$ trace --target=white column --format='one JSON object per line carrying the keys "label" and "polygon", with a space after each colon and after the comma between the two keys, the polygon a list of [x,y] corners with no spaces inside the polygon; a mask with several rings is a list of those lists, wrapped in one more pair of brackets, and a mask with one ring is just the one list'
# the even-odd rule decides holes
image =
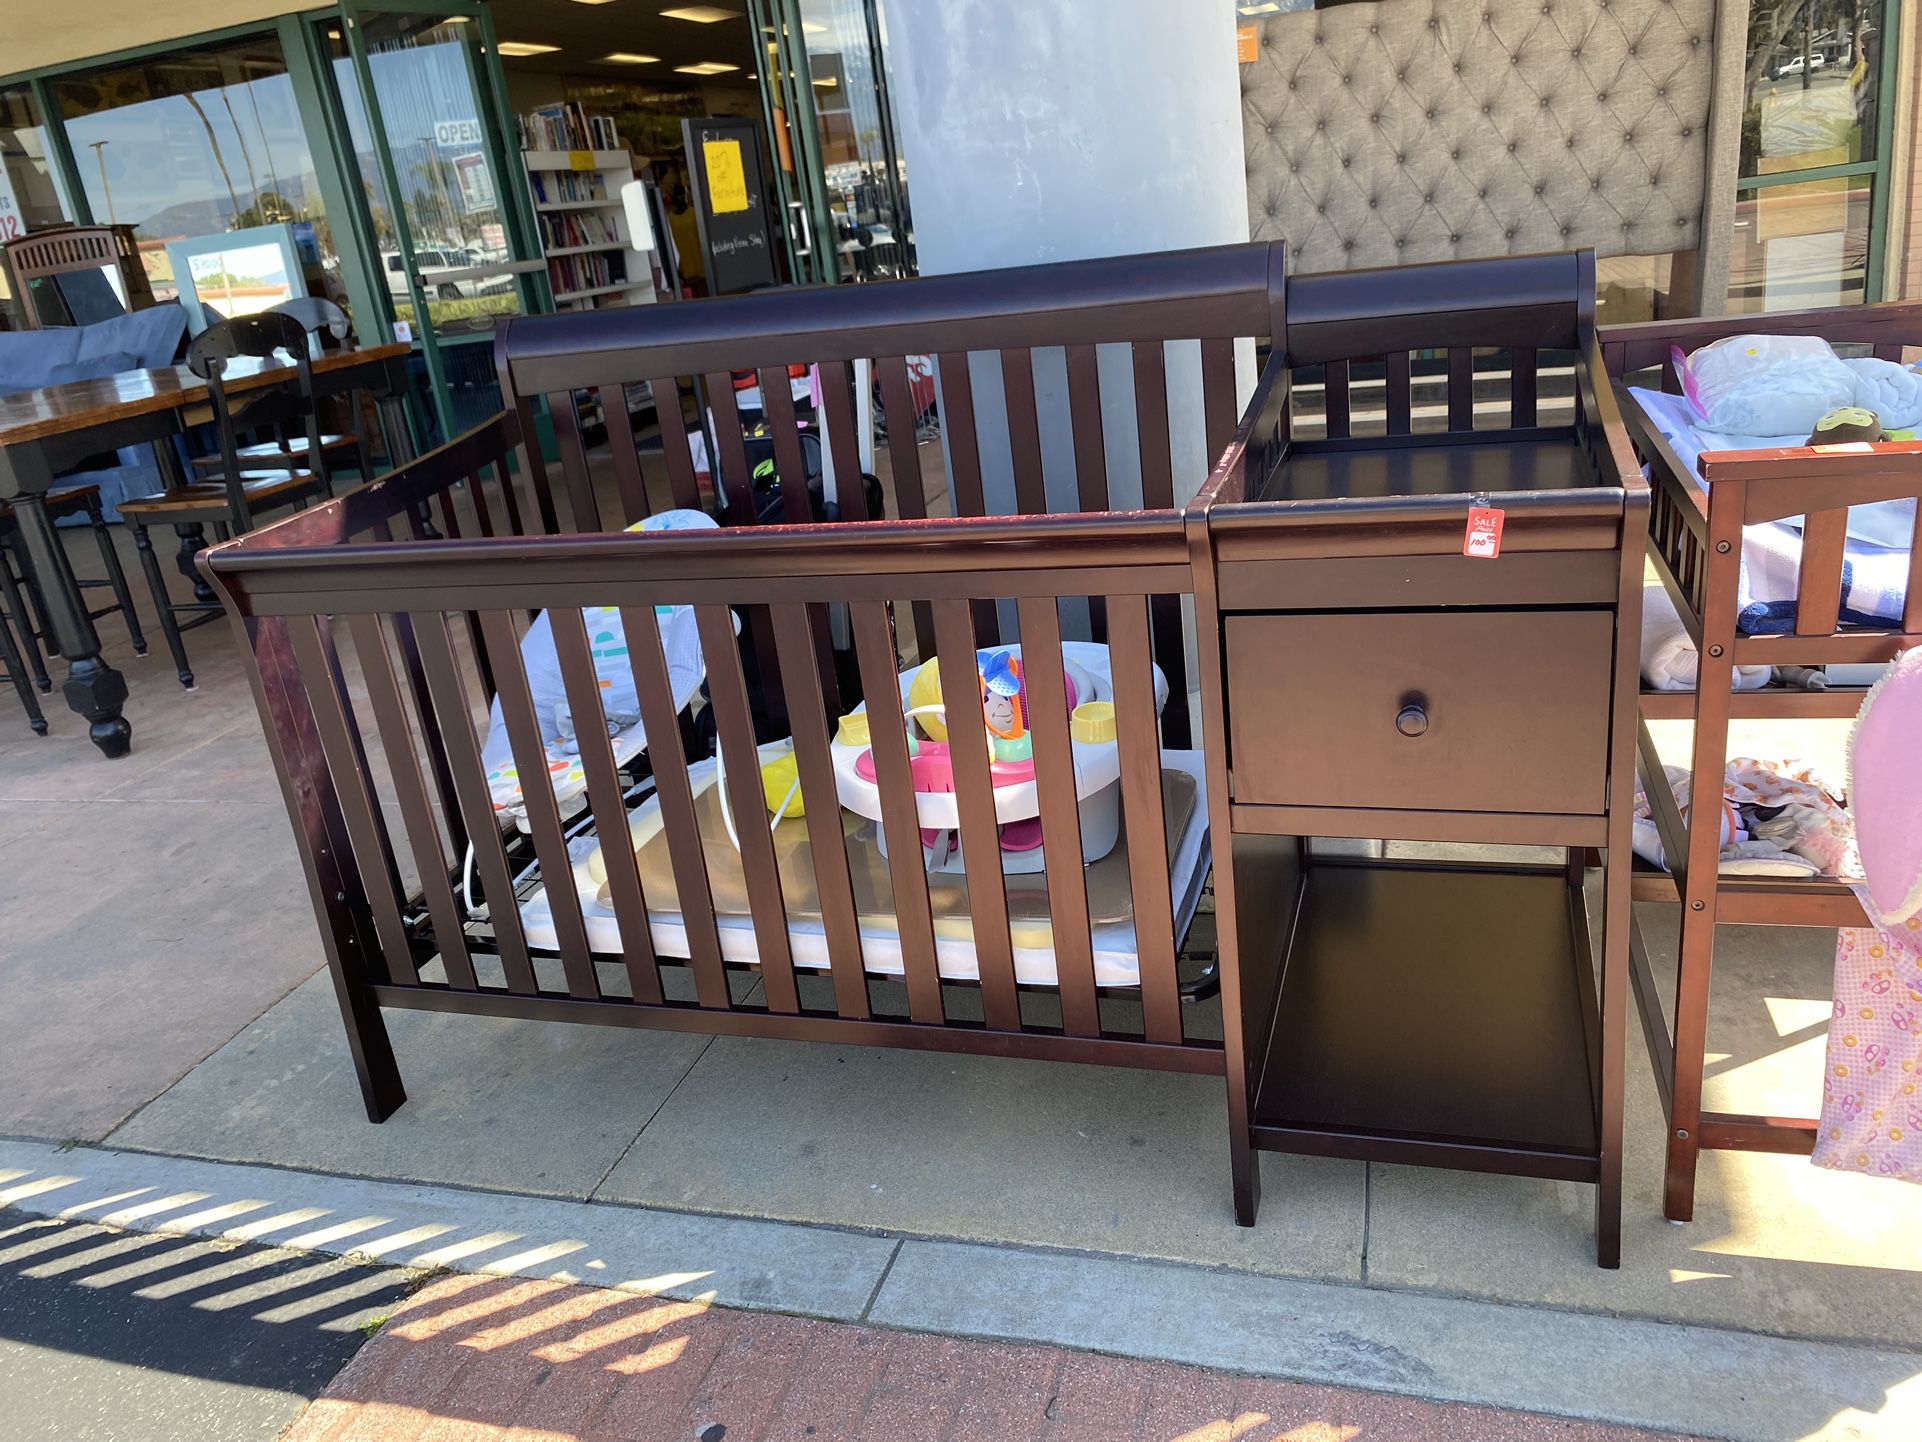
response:
{"label": "white column", "polygon": [[[1234,8],[1225,0],[1116,0],[1070,5],[1047,0],[882,0],[894,117],[904,157],[920,270],[928,275],[1241,242],[1249,238]],[[1209,468],[1201,431],[1198,347],[1169,350],[1170,399],[1178,499],[1197,487]],[[1043,353],[1035,367],[1052,508],[1074,509],[1073,461],[1066,425],[1066,368],[1059,354]],[[991,509],[1013,510],[998,363],[978,355],[972,365],[986,488]],[[1108,427],[1107,450],[1111,489],[1118,505],[1139,498],[1139,464],[1132,421]],[[1105,411],[1132,416],[1132,380],[1125,354],[1103,350],[1100,367]],[[1248,347],[1242,391],[1252,390],[1252,348]]]}

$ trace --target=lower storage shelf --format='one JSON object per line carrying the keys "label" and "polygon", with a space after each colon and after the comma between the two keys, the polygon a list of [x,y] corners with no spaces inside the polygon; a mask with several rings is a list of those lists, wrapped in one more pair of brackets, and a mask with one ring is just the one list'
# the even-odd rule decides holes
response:
{"label": "lower storage shelf", "polygon": [[1593,1077],[1598,1042],[1586,923],[1562,871],[1317,860],[1307,870],[1255,1095],[1251,1129],[1256,1144],[1270,1149],[1585,1181],[1599,1177],[1598,1113]]}

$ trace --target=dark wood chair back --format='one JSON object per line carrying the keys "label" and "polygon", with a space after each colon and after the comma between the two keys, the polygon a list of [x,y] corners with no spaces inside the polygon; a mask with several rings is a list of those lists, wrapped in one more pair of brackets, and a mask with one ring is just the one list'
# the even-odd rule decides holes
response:
{"label": "dark wood chair back", "polygon": [[[154,303],[131,226],[62,227],[38,232],[7,243],[4,250],[13,290],[29,328],[91,323],[128,309],[141,309]],[[117,270],[127,302],[123,306],[102,272]]]}
{"label": "dark wood chair back", "polygon": [[[305,464],[314,472],[319,489],[329,491],[325,452],[321,444],[307,331],[297,318],[273,311],[218,321],[192,340],[185,362],[193,373],[207,382],[218,434],[223,478],[241,530],[251,527],[239,451],[241,433],[268,432],[284,445],[292,434],[304,435],[307,445]],[[228,383],[232,362],[253,359],[267,365],[292,364],[292,375],[238,391],[230,391]]]}
{"label": "dark wood chair back", "polygon": [[354,342],[354,337],[350,319],[340,306],[326,297],[304,296],[291,299],[271,308],[274,313],[290,316],[300,324],[309,336],[315,339],[321,351],[340,349]]}

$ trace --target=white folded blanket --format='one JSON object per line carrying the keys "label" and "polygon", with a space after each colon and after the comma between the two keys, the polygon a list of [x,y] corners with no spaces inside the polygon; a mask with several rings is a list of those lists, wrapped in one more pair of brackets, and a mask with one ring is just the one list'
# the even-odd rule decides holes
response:
{"label": "white folded blanket", "polygon": [[1874,412],[1884,430],[1909,430],[1922,423],[1922,374],[1903,365],[1870,357],[1846,359],[1842,362],[1855,373],[1855,390],[1854,405]]}
{"label": "white folded blanket", "polygon": [[[1664,586],[1654,583],[1644,587],[1641,656],[1642,675],[1647,684],[1660,691],[1688,691],[1696,688],[1700,656]],[[1773,673],[1770,666],[1735,666],[1732,690],[1752,690],[1767,686]]]}

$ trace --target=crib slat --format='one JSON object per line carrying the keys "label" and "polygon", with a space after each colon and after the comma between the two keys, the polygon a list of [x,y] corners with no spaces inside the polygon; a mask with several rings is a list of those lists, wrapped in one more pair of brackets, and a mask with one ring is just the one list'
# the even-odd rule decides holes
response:
{"label": "crib slat", "polygon": [[1070,1035],[1092,1037],[1100,1032],[1073,753],[1069,734],[1057,600],[1051,597],[1021,597],[1017,603],[1036,781],[1043,837],[1053,946],[1064,1029]]}
{"label": "crib slat", "polygon": [[1066,348],[1070,408],[1080,509],[1087,512],[1104,512],[1110,509],[1108,490],[1097,350],[1094,345],[1074,345]]}
{"label": "crib slat", "polygon": [[350,736],[351,726],[342,707],[342,697],[319,630],[328,624],[323,617],[289,617],[289,635],[325,757],[371,909],[389,981],[401,985],[419,984],[387,858],[384,833],[377,819],[366,763]]}
{"label": "crib slat", "polygon": [[1003,349],[1000,354],[1017,508],[1020,514],[1047,514],[1049,508],[1040,442],[1032,354],[1027,348]]}
{"label": "crib slat", "polygon": [[1453,431],[1470,431],[1474,429],[1473,406],[1473,349],[1462,345],[1448,348],[1448,430]]}
{"label": "crib slat", "polygon": [[703,1008],[728,1010],[732,1005],[711,896],[704,851],[688,767],[658,624],[651,608],[620,608],[648,748],[699,1004]]}
{"label": "crib slat", "polygon": [[[981,516],[987,513],[982,481],[969,358],[966,352],[946,352],[937,357],[940,413],[948,463],[950,508],[955,516]],[[992,600],[976,599],[972,604],[975,631],[982,644],[995,644],[1000,636],[997,610]]]}
{"label": "crib slat", "polygon": [[730,803],[755,934],[764,989],[770,1010],[792,1014],[799,1008],[781,880],[770,833],[750,708],[729,613],[724,605],[702,605],[694,608],[707,670],[707,686],[717,725],[717,749],[725,774],[726,800]]}
{"label": "crib slat", "polygon": [[512,881],[492,803],[466,693],[460,679],[444,614],[436,612],[411,614],[421,653],[428,698],[440,721],[447,748],[460,809],[475,855],[476,867],[490,903],[489,912],[509,992],[521,995],[534,995],[537,986],[513,894]]}
{"label": "crib slat", "polygon": [[1894,363],[1901,364],[1903,360],[1904,346],[1901,342],[1885,342],[1875,343],[1872,348],[1872,353],[1875,358]]}
{"label": "crib slat", "polygon": [[[1135,342],[1131,348],[1144,508],[1165,509],[1174,506],[1171,446],[1165,364],[1164,342]],[[1176,695],[1184,695],[1185,641],[1180,597],[1160,594],[1151,601],[1156,646]],[[1185,705],[1178,716],[1171,714],[1170,745],[1185,745],[1188,739]],[[1172,728],[1179,724],[1179,740]]]}
{"label": "crib slat", "polygon": [[418,645],[411,618],[406,612],[393,615],[393,627],[406,670],[408,684],[416,700],[414,715],[420,727],[422,746],[426,752],[442,807],[442,820],[456,855],[464,850],[468,839],[456,799],[443,738],[437,717],[426,701],[426,687]]}
{"label": "crib slat", "polygon": [[1343,439],[1351,436],[1350,382],[1350,362],[1346,360],[1331,360],[1324,366],[1324,396],[1326,436],[1331,439]]}
{"label": "crib slat", "polygon": [[1393,351],[1385,357],[1386,370],[1385,383],[1386,434],[1393,436],[1412,434],[1411,374],[1410,357],[1408,351]]}
{"label": "crib slat", "polygon": [[1804,517],[1803,540],[1798,579],[1795,634],[1805,636],[1828,636],[1835,632],[1839,622],[1848,512],[1845,508],[1810,512]]}
{"label": "crib slat", "polygon": [[1164,341],[1134,342],[1131,347],[1137,429],[1144,509],[1167,509],[1174,505]]}
{"label": "crib slat", "polygon": [[937,357],[941,414],[950,470],[950,498],[955,516],[978,516],[987,514],[983,491],[969,357],[966,352],[944,352]]}
{"label": "crib slat", "polygon": [[618,493],[621,499],[623,528],[643,520],[650,512],[631,415],[628,410],[625,385],[616,379],[599,387]]}
{"label": "crib slat", "polygon": [[[1156,732],[1147,608],[1142,596],[1108,597],[1111,654],[1124,819],[1124,843],[1128,856],[1145,1033],[1149,1041],[1179,1044],[1183,1039],[1159,750]],[[1186,695],[1174,689],[1169,706],[1186,710]]]}
{"label": "crib slat", "polygon": [[[531,488],[543,527],[542,534],[556,534],[559,530],[558,519],[553,506],[546,467],[538,439],[538,431],[532,396],[517,395],[515,404],[520,442],[518,449],[523,461],[521,473]],[[511,468],[503,463],[502,472],[503,488],[507,493],[507,504],[516,535],[529,534],[522,527],[518,503],[512,492]],[[513,394],[509,378],[502,375],[503,394]]]}
{"label": "crib slat", "polygon": [[1903,612],[1903,632],[1911,634],[1922,633],[1922,502],[1918,502],[1911,536],[1910,559],[1907,576]]}
{"label": "crib slat", "polygon": [[554,428],[563,476],[567,489],[573,530],[577,532],[595,532],[601,529],[600,513],[589,474],[575,392],[566,392],[552,409]]}
{"label": "crib slat", "polygon": [[939,1025],[945,1018],[918,817],[906,743],[906,723],[898,697],[898,668],[886,602],[857,600],[848,606],[867,709],[871,753],[874,761],[887,844],[889,873],[912,1021]]}
{"label": "crib slat", "polygon": [[1537,424],[1539,356],[1536,348],[1518,348],[1511,350],[1511,426],[1517,428],[1533,427]]}
{"label": "crib slat", "polygon": [[636,1002],[658,1004],[664,999],[653,949],[649,918],[631,838],[617,764],[601,700],[601,690],[593,659],[583,611],[572,608],[555,608],[548,611],[562,678],[579,743],[589,802],[600,843],[632,995]]}
{"label": "crib slat", "polygon": [[806,479],[807,469],[803,458],[790,382],[785,367],[762,368],[758,373],[765,415],[771,435],[778,474],[782,482],[783,509],[788,523],[807,524],[814,520]]}
{"label": "crib slat", "polygon": [[821,362],[818,373],[827,446],[836,480],[837,498],[843,519],[860,521],[874,518],[869,516],[852,405],[852,386],[849,363],[843,361]]}
{"label": "crib slat", "polygon": [[1236,427],[1239,408],[1236,394],[1234,342],[1233,338],[1205,338],[1201,342],[1204,411],[1207,454],[1206,461],[1210,469],[1229,443]]}
{"label": "crib slat", "polygon": [[815,631],[811,614],[819,608],[786,603],[771,609],[784,674],[796,678],[794,695],[788,698],[810,850],[826,935],[838,1014],[845,1018],[868,1018],[870,1011],[862,944],[826,722],[828,702],[819,685]]}
{"label": "crib slat", "polygon": [[[423,893],[450,985],[459,990],[475,990],[477,981],[449,879],[449,866],[419,763],[414,740],[378,616],[368,614],[351,616],[347,622],[361,669]],[[437,729],[424,739],[430,757],[439,749]],[[456,816],[448,816],[456,827],[455,854],[464,850]],[[423,723],[431,716],[423,707]]]}
{"label": "crib slat", "polygon": [[650,379],[650,388],[654,399],[674,504],[678,508],[700,509],[700,497],[685,420],[681,407],[677,377]]}
{"label": "crib slat", "polygon": [[883,412],[887,433],[888,450],[898,511],[903,519],[922,519],[927,515],[925,491],[916,441],[916,414],[907,362],[904,356],[878,358],[874,364],[881,381]]}
{"label": "crib slat", "polygon": [[[905,356],[878,358],[874,364],[880,378],[891,470],[898,514],[901,519],[923,519],[927,517],[926,496],[915,437],[915,417],[910,380]],[[918,652],[924,659],[933,649],[932,613],[925,601],[916,600],[911,606]]]}
{"label": "crib slat", "polygon": [[709,456],[710,474],[720,495],[724,498],[728,516],[734,525],[752,525],[757,517],[752,495],[752,481],[746,457],[745,440],[731,375],[724,372],[706,375],[705,382],[714,419],[715,447],[718,454]]}
{"label": "crib slat", "polygon": [[945,714],[950,742],[956,806],[960,825],[974,941],[987,1026],[994,1030],[1018,1031],[1021,1025],[999,843],[998,826],[987,752],[987,735],[981,708],[961,701],[979,695],[980,682],[967,602],[944,598],[933,602],[940,683],[948,704]]}
{"label": "crib slat", "polygon": [[546,752],[511,617],[506,611],[481,612],[481,631],[497,662],[498,698],[521,785],[521,794],[554,925],[569,995],[579,999],[599,999],[600,992],[589,949],[557,801],[549,777]]}
{"label": "crib slat", "polygon": [[504,464],[498,468],[490,466],[481,468],[468,478],[467,495],[475,515],[479,532],[483,536],[495,535],[490,508],[486,498],[485,487],[488,472],[493,471],[497,474],[504,474]]}

